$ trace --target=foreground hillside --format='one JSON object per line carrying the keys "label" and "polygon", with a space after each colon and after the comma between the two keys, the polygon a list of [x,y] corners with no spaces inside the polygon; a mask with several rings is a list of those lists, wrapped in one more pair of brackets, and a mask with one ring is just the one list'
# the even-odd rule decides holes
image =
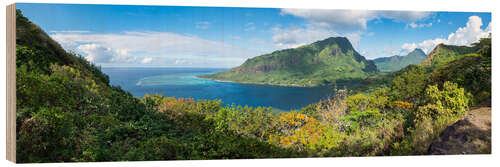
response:
{"label": "foreground hillside", "polygon": [[452,125],[446,128],[439,136],[440,137],[435,138],[428,150],[428,154],[437,155],[464,154],[491,154],[491,104],[483,104],[472,108],[467,116],[463,119],[458,121]]}
{"label": "foreground hillside", "polygon": [[[292,157],[294,152],[256,139],[240,135],[235,132],[222,128],[222,124],[216,121],[216,112],[237,109],[222,106],[220,101],[201,101],[195,102],[190,99],[178,99],[159,96],[147,96],[143,98],[135,98],[129,93],[116,86],[110,86],[108,77],[97,67],[88,62],[82,57],[66,52],[42,30],[17,11],[16,83],[17,131],[16,154],[17,162],[51,162],[96,161],[150,160],[195,159],[247,158]],[[267,109],[250,109],[256,113],[267,114]]]}
{"label": "foreground hillside", "polygon": [[422,62],[426,57],[425,53],[420,49],[417,48],[411,52],[404,56],[402,56],[394,55],[396,56],[378,58],[373,60],[378,69],[382,72],[392,72],[397,71],[411,64],[418,64]]}
{"label": "foreground hillside", "polygon": [[218,80],[246,83],[279,85],[294,86],[316,86],[348,81],[361,80],[378,71],[373,62],[367,60],[357,52],[356,52],[346,37],[332,37],[327,39],[319,41],[293,49],[287,49],[278,51],[249,59],[240,66],[230,69],[230,70],[203,77]]}
{"label": "foreground hillside", "polygon": [[[433,68],[423,65],[413,65],[388,75],[373,76],[374,81],[384,80],[383,85],[378,82],[371,83],[364,93],[356,93],[340,88],[333,89],[335,96],[329,99],[303,108],[299,111],[277,112],[270,108],[253,108],[245,106],[226,106],[216,100],[198,100],[152,95],[136,98],[119,87],[109,85],[109,79],[100,69],[79,56],[66,52],[37,26],[28,20],[18,10],[16,20],[17,28],[16,69],[17,143],[17,162],[67,162],[100,161],[163,160],[254,158],[397,155],[415,155],[426,154],[434,141],[447,127],[466,117],[471,107],[491,98],[491,39],[483,39],[475,45],[477,52],[461,55]],[[483,148],[490,148],[486,143]]]}

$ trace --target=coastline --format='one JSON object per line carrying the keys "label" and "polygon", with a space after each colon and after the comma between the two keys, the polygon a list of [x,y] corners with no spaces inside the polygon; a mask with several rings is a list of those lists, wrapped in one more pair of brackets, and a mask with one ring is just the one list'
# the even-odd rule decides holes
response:
{"label": "coastline", "polygon": [[224,80],[212,78],[210,77],[197,76],[195,77],[206,79],[208,79],[219,82],[225,82],[232,83],[247,84],[264,85],[276,86],[291,87],[312,87],[325,86],[329,86],[327,85],[323,85],[305,86],[293,84],[276,84],[268,83],[250,82],[234,81],[228,80]]}
{"label": "coastline", "polygon": [[289,84],[274,84],[270,83],[254,82],[246,82],[238,81],[224,80],[212,78],[208,76],[204,75],[206,76],[196,76],[194,77],[200,78],[207,79],[219,82],[236,83],[241,84],[245,84],[264,85],[274,86],[293,87],[311,88],[314,87],[321,87],[325,86],[342,85],[352,83],[358,83],[352,88],[357,87],[357,85],[364,79],[358,80],[353,80],[349,81],[337,82],[331,84],[321,85],[315,85],[309,86],[305,85]]}

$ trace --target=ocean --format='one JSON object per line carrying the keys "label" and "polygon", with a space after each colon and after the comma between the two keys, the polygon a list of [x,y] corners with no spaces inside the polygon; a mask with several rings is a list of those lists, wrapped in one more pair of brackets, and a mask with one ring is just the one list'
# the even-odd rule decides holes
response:
{"label": "ocean", "polygon": [[[118,85],[123,89],[130,92],[133,96],[142,97],[146,94],[162,94],[168,97],[175,97],[192,98],[196,100],[201,99],[206,99],[213,100],[217,99],[222,101],[224,105],[238,105],[254,107],[271,107],[278,110],[283,111],[297,110],[310,104],[318,102],[333,95],[333,86],[303,87],[295,87],[253,84],[246,84],[230,82],[221,82],[197,77],[197,76],[211,74],[228,69],[204,68],[187,68],[133,67],[103,67],[101,70],[109,76],[111,85]],[[356,83],[345,85],[349,88],[356,85]],[[336,85],[343,89],[344,85]]]}

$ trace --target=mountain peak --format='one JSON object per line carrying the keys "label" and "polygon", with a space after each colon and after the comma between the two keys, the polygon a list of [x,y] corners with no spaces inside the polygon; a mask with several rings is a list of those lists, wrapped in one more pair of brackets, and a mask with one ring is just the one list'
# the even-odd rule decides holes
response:
{"label": "mountain peak", "polygon": [[338,41],[349,41],[348,38],[340,36],[336,37],[330,37],[323,40],[326,40],[331,41],[329,40]]}
{"label": "mountain peak", "polygon": [[218,80],[232,81],[236,82],[277,85],[298,86],[314,86],[330,84],[351,80],[362,80],[373,73],[378,71],[373,61],[368,60],[357,52],[346,37],[330,37],[325,39],[317,41],[313,43],[296,48],[277,51],[249,59],[239,66],[226,71],[214,74],[206,77]]}
{"label": "mountain peak", "polygon": [[425,53],[422,49],[418,48],[415,49],[411,52],[417,52],[424,53],[425,55]]}
{"label": "mountain peak", "polygon": [[479,49],[476,47],[461,46],[451,45],[446,45],[442,43],[436,46],[429,54],[426,58],[421,64],[429,66],[435,66],[441,63],[446,62],[452,60],[457,57],[470,53],[476,52]]}
{"label": "mountain peak", "polygon": [[352,45],[348,39],[349,38],[343,37],[330,37],[323,40],[320,40],[313,43],[314,44],[318,45],[323,48],[323,47],[335,44],[339,46],[338,47],[344,52],[346,52],[349,50],[354,50],[354,49]]}
{"label": "mountain peak", "polygon": [[399,70],[411,64],[417,64],[421,62],[426,58],[426,54],[419,48],[415,49],[404,56],[399,56],[397,55],[395,56],[378,58],[374,60],[378,69],[381,71],[386,72],[391,72]]}

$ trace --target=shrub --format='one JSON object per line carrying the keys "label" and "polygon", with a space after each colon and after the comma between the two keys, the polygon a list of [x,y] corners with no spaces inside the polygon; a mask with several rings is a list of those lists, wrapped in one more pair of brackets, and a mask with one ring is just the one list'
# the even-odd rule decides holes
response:
{"label": "shrub", "polygon": [[393,79],[392,83],[391,92],[395,100],[407,101],[412,103],[419,104],[421,101],[420,97],[421,97],[425,88],[427,81],[426,69],[422,66],[413,66],[407,71]]}
{"label": "shrub", "polygon": [[412,132],[411,140],[415,153],[423,154],[428,150],[426,150],[430,144],[431,140],[441,133],[446,127],[460,119],[461,119],[467,114],[469,105],[471,104],[471,95],[464,90],[464,88],[459,88],[456,83],[449,82],[445,82],[441,91],[437,85],[429,85],[425,92],[425,99],[426,105],[420,106],[416,112],[415,120],[415,128]]}

